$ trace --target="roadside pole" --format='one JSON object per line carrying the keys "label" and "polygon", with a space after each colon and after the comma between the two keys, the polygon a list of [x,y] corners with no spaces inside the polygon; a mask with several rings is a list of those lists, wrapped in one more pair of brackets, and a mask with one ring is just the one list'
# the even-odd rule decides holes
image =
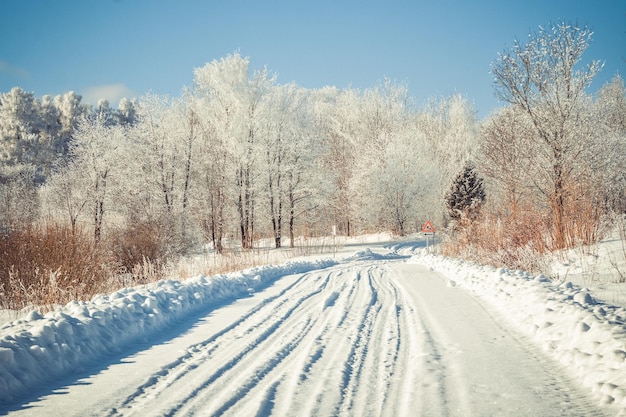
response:
{"label": "roadside pole", "polygon": [[431,251],[429,247],[429,240],[432,235],[433,239],[433,247],[434,245],[434,238],[435,230],[431,222],[427,221],[422,227],[422,232],[423,234],[426,238],[426,248],[428,252],[432,252]]}

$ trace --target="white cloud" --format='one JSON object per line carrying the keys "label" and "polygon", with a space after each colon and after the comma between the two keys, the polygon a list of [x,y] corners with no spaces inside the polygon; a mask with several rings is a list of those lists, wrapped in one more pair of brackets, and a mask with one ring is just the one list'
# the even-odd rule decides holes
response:
{"label": "white cloud", "polygon": [[22,79],[30,79],[30,73],[25,69],[12,65],[9,63],[4,61],[0,61],[0,73],[4,73]]}
{"label": "white cloud", "polygon": [[87,87],[82,94],[82,102],[91,104],[92,105],[97,105],[98,101],[102,99],[106,99],[112,107],[117,107],[117,106],[122,98],[131,98],[135,96],[134,92],[122,83],[117,83],[115,84],[111,84]]}

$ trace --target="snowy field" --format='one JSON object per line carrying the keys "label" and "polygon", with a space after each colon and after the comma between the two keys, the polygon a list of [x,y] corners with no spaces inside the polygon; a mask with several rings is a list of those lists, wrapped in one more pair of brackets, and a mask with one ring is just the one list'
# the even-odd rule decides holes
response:
{"label": "snowy field", "polygon": [[[556,281],[526,273],[471,264],[426,253],[423,241],[384,244],[369,242],[346,246],[329,258],[310,258],[213,277],[199,276],[185,281],[169,280],[98,296],[86,303],[73,303],[43,316],[33,312],[19,320],[8,322],[0,329],[0,413],[18,416],[125,415],[217,415],[284,416],[289,415],[474,416],[597,416],[626,415],[626,310],[591,291],[573,283],[588,279],[579,263],[587,261],[573,253],[554,264],[569,271]],[[614,278],[597,273],[593,281],[606,299]],[[619,255],[617,243],[608,242],[603,249]]]}

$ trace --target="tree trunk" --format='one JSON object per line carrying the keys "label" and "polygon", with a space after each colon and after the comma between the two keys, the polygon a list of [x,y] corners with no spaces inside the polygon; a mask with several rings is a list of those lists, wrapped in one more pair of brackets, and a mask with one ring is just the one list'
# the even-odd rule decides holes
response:
{"label": "tree trunk", "polygon": [[95,244],[99,243],[101,239],[102,226],[103,222],[104,208],[104,202],[106,190],[106,179],[108,174],[108,170],[104,170],[106,171],[101,174],[97,173],[96,177],[95,192],[96,198],[94,210],[94,240]]}

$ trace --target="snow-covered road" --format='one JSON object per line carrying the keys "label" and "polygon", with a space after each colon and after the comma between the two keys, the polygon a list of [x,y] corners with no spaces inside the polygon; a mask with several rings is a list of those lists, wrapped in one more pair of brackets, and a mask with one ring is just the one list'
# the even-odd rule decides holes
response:
{"label": "snow-covered road", "polygon": [[591,397],[533,344],[464,290],[450,285],[437,273],[396,255],[386,256],[367,251],[349,261],[303,273],[284,276],[265,289],[186,321],[184,325],[133,346],[131,351],[82,370],[27,402],[10,408],[10,415],[21,416],[153,415],[310,416],[605,416],[604,412]]}

